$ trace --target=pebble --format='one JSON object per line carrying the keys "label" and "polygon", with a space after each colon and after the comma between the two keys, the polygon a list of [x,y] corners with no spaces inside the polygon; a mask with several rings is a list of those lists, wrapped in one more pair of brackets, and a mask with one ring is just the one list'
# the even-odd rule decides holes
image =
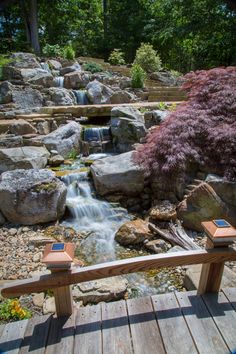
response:
{"label": "pebble", "polygon": [[18,231],[18,230],[14,228],[10,228],[12,229],[9,229],[9,234],[12,236],[16,235]]}

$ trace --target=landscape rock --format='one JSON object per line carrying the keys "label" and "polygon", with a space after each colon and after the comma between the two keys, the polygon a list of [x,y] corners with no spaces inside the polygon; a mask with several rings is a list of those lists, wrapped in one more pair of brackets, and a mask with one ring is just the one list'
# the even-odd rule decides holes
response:
{"label": "landscape rock", "polygon": [[39,122],[37,125],[37,130],[40,135],[46,135],[50,133],[50,123],[47,121],[43,121],[45,122]]}
{"label": "landscape rock", "polygon": [[4,225],[5,224],[6,220],[2,213],[0,211],[0,225]]}
{"label": "landscape rock", "polygon": [[127,88],[131,87],[132,83],[132,82],[131,78],[127,77],[123,77],[119,78],[119,85],[122,90]]}
{"label": "landscape rock", "polygon": [[141,219],[138,219],[133,221],[129,221],[122,225],[116,233],[115,238],[116,241],[120,244],[124,246],[131,245],[139,244],[144,242],[147,238],[149,240],[152,236],[152,234],[148,227],[148,223]]}
{"label": "landscape rock", "polygon": [[55,298],[53,297],[49,297],[47,298],[46,298],[43,304],[43,313],[44,315],[54,313],[56,312]]}
{"label": "landscape rock", "polygon": [[79,71],[76,71],[69,73],[64,76],[64,87],[68,89],[76,89],[85,88],[88,84],[90,79],[90,75],[87,73]]}
{"label": "landscape rock", "polygon": [[32,297],[32,299],[34,306],[42,308],[43,306],[45,296],[43,292],[35,294]]}
{"label": "landscape rock", "polygon": [[28,83],[35,85],[40,85],[44,87],[49,87],[53,86],[53,78],[52,74],[47,71],[41,71],[28,80]]}
{"label": "landscape rock", "polygon": [[58,61],[54,59],[49,59],[47,62],[49,66],[50,69],[55,70],[60,70],[62,67],[61,63]]}
{"label": "landscape rock", "polygon": [[37,60],[35,55],[31,53],[19,52],[15,52],[17,53],[13,53],[10,58],[12,59],[11,65],[17,68],[41,68],[41,66],[39,62]]}
{"label": "landscape rock", "polygon": [[75,62],[76,63],[72,63],[74,64],[69,66],[64,67],[63,66],[60,70],[60,75],[63,76],[71,72],[77,71],[81,71],[81,67],[79,63]]}
{"label": "landscape rock", "polygon": [[236,207],[236,182],[229,181],[219,176],[211,174],[207,175],[207,176],[205,181],[210,185],[221,199],[227,204],[229,204],[229,206]]}
{"label": "landscape rock", "polygon": [[140,195],[144,187],[144,174],[142,169],[134,163],[132,157],[133,151],[126,153],[101,159],[94,162],[91,166],[91,171],[96,190],[101,196],[112,194],[122,194],[127,196],[131,196]]}
{"label": "landscape rock", "polygon": [[22,119],[18,119],[14,124],[11,124],[9,130],[11,134],[18,135],[23,136],[21,135],[30,134],[36,134],[37,132],[37,130],[28,122]]}
{"label": "landscape rock", "polygon": [[143,116],[138,109],[133,107],[118,106],[111,109],[111,117],[118,118],[116,117],[122,118],[120,117],[126,118],[143,123],[144,123],[144,118]]}
{"label": "landscape rock", "polygon": [[110,98],[110,103],[112,104],[116,104],[129,103],[135,100],[135,96],[130,93],[129,92],[120,90],[121,91],[118,91],[114,92]]}
{"label": "landscape rock", "polygon": [[40,169],[45,167],[47,163],[47,160],[50,155],[45,147],[27,146],[22,147],[10,148],[0,149],[0,173],[17,169]]}
{"label": "landscape rock", "polygon": [[20,169],[3,173],[1,177],[0,188],[0,209],[5,218],[12,223],[17,223],[25,225],[31,225],[50,222],[58,220],[64,214],[66,199],[66,187],[63,182],[57,179],[52,171],[48,170],[24,170]]}
{"label": "landscape rock", "polygon": [[150,74],[150,79],[153,80],[160,82],[162,85],[167,86],[178,86],[179,82],[179,79],[177,78],[168,71],[160,71],[158,72],[154,72]]}
{"label": "landscape rock", "polygon": [[22,136],[17,136],[9,134],[5,135],[5,134],[1,135],[0,136],[0,148],[10,148],[23,146],[23,140]]}
{"label": "landscape rock", "polygon": [[0,84],[0,104],[6,104],[12,102],[12,92],[14,87],[10,82],[6,81],[5,81],[1,83]]}
{"label": "landscape rock", "polygon": [[79,151],[80,145],[80,139],[82,128],[82,127],[79,123],[73,122],[71,122],[61,127],[47,135],[41,139],[43,143],[44,143],[48,150],[57,150],[59,155],[62,155],[64,158],[69,156],[67,155],[73,150]]}
{"label": "landscape rock", "polygon": [[48,95],[49,101],[51,101],[54,105],[59,106],[67,106],[76,104],[75,97],[71,92],[64,88],[52,87],[49,89],[48,90]]}
{"label": "landscape rock", "polygon": [[153,110],[155,111],[149,111],[144,113],[145,127],[148,129],[153,126],[158,125],[165,120],[169,113],[169,111],[157,110]]}
{"label": "landscape rock", "polygon": [[[198,231],[202,231],[201,221],[205,221],[220,218],[229,218],[229,211],[226,205],[209,184],[203,182],[199,185],[195,187],[191,193],[178,205],[177,210],[177,218],[183,221],[183,226],[190,229]],[[235,225],[235,218],[234,223]]]}
{"label": "landscape rock", "polygon": [[152,208],[151,209],[148,214],[150,221],[156,222],[157,221],[165,221],[176,220],[177,216],[176,211],[176,205],[173,204],[167,200],[162,200],[164,201],[161,201]]}
{"label": "landscape rock", "polygon": [[60,155],[55,155],[51,156],[48,160],[48,164],[53,167],[56,167],[61,165],[64,161],[64,157],[63,157]]}
{"label": "landscape rock", "polygon": [[93,281],[77,284],[72,291],[73,297],[77,301],[83,301],[83,305],[90,303],[97,303],[103,301],[113,301],[123,299],[127,291],[128,281],[122,277],[117,276],[117,277],[110,278]]}
{"label": "landscape rock", "polygon": [[23,87],[19,88],[15,88],[12,92],[12,100],[19,108],[26,109],[40,107],[43,105],[43,97],[41,93],[37,90],[30,87]]}
{"label": "landscape rock", "polygon": [[92,105],[93,104],[106,104],[110,103],[110,97],[113,95],[114,91],[107,86],[103,84],[96,80],[95,80],[91,82],[86,86],[87,94],[88,98]]}
{"label": "landscape rock", "polygon": [[163,240],[159,239],[155,239],[144,243],[145,248],[150,251],[158,254],[159,253],[165,252],[168,251],[169,247],[168,248],[168,243]]}

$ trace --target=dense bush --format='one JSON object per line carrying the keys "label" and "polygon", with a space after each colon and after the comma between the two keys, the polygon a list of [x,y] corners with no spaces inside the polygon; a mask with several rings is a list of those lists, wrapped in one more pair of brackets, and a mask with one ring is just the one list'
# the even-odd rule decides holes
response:
{"label": "dense bush", "polygon": [[89,62],[87,63],[83,66],[83,69],[86,71],[88,71],[92,73],[102,72],[103,70],[102,66],[94,62]]}
{"label": "dense bush", "polygon": [[63,50],[58,44],[54,45],[47,44],[43,47],[42,51],[45,56],[50,57],[58,57],[62,56]]}
{"label": "dense bush", "polygon": [[142,43],[140,47],[137,49],[135,58],[134,62],[135,64],[139,64],[146,72],[150,72],[159,71],[161,68],[161,60],[159,56],[155,50],[154,50],[153,46],[147,43]]}
{"label": "dense bush", "polygon": [[190,73],[185,76],[185,82],[182,87],[188,92],[188,101],[179,106],[176,111],[170,113],[168,117],[160,126],[155,128],[146,138],[146,143],[140,147],[134,157],[136,161],[143,166],[151,179],[156,176],[165,184],[173,185],[177,179],[184,179],[186,175],[191,171],[191,167],[194,166],[211,172],[220,174],[229,180],[236,180],[236,67],[228,67],[226,68],[217,68],[206,71],[204,70]]}
{"label": "dense bush", "polygon": [[67,45],[69,46],[64,47],[63,52],[63,54],[62,52],[64,58],[68,60],[74,60],[75,58],[75,52],[72,46],[71,45]]}
{"label": "dense bush", "polygon": [[3,79],[3,68],[9,64],[11,64],[9,63],[13,60],[11,59],[10,59],[5,55],[1,55],[0,53],[0,80]]}
{"label": "dense bush", "polygon": [[146,73],[139,64],[134,64],[131,69],[130,74],[131,72],[132,87],[135,88],[143,88],[145,79],[146,77]]}
{"label": "dense bush", "polygon": [[124,57],[124,53],[119,49],[114,49],[110,54],[109,59],[108,57],[108,62],[113,65],[124,65],[125,63]]}

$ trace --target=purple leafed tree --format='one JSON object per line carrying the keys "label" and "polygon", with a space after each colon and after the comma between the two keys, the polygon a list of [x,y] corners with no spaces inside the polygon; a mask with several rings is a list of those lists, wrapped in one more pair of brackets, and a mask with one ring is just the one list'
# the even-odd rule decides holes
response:
{"label": "purple leafed tree", "polygon": [[188,100],[177,108],[175,112],[170,113],[167,119],[158,127],[158,126],[149,133],[144,144],[139,147],[134,155],[135,161],[144,167],[147,175],[152,180],[156,175],[164,184],[173,185],[187,176],[191,172],[191,168],[195,168],[219,174],[232,181],[236,181],[236,67],[228,67],[226,68],[216,68],[209,70],[204,70],[188,73],[185,77],[184,83],[182,88],[187,92]]}

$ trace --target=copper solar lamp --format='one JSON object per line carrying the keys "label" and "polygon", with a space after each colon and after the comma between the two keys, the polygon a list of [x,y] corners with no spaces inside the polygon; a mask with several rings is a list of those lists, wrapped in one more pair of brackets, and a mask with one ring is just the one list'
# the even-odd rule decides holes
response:
{"label": "copper solar lamp", "polygon": [[[45,246],[44,254],[42,260],[42,262],[46,264],[47,268],[53,273],[70,271],[74,256],[75,245],[71,243],[52,243]],[[72,295],[71,286],[63,286],[53,289],[55,300],[57,316],[67,316],[72,314],[73,310],[73,302]]]}
{"label": "copper solar lamp", "polygon": [[[223,247],[228,248],[236,239],[236,229],[227,221],[223,219],[216,219],[218,220],[206,221],[201,223],[207,237],[206,246],[206,250],[211,250],[215,248]],[[220,288],[224,267],[224,262],[219,262],[217,263],[203,264],[202,267],[198,289],[198,294],[202,294],[210,292],[218,292]]]}

